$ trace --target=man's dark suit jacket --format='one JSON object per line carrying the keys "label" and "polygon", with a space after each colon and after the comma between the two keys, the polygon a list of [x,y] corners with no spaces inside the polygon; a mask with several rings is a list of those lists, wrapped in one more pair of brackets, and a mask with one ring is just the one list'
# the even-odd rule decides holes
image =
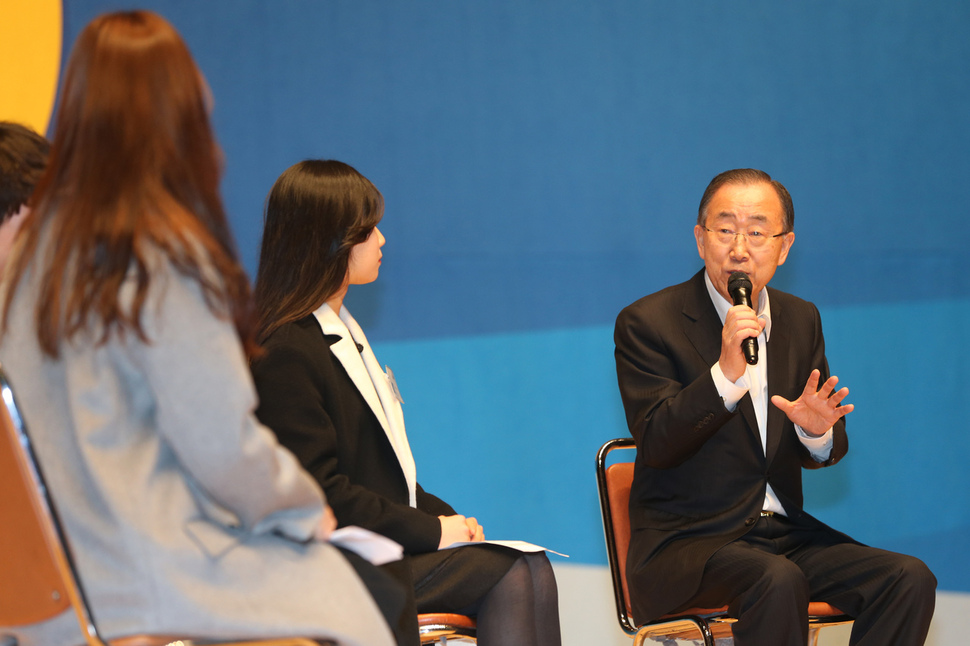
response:
{"label": "man's dark suit jacket", "polygon": [[[627,572],[634,617],[639,624],[652,620],[687,603],[696,594],[706,561],[722,546],[741,537],[755,524],[764,503],[766,486],[769,482],[792,520],[824,526],[803,511],[801,469],[833,465],[845,455],[848,447],[844,418],[835,425],[833,450],[825,463],[816,462],[797,438],[794,426],[784,413],[768,402],[767,451],[763,449],[750,395],[745,394],[734,412],[726,411],[709,371],[720,355],[722,324],[708,293],[702,269],[691,280],[642,298],[620,312],[615,327],[615,353],[618,381],[630,431],[638,448],[630,503],[631,539]],[[813,368],[821,371],[820,383],[829,377],[819,312],[812,303],[770,288],[771,328],[767,351],[768,397],[778,394],[792,401],[798,398]]]}

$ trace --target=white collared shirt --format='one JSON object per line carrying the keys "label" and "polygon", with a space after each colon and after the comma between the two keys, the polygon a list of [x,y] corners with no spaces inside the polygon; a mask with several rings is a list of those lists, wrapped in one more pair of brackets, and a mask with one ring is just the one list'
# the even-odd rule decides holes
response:
{"label": "white collared shirt", "polygon": [[[711,368],[712,378],[727,410],[734,411],[739,401],[745,394],[750,392],[762,445],[763,451],[766,451],[766,424],[769,398],[767,390],[767,357],[771,326],[770,304],[767,289],[763,288],[758,298],[758,318],[765,321],[764,329],[758,338],[759,350],[759,360],[757,364],[746,366],[745,372],[736,382],[732,382],[725,377],[717,361]],[[814,459],[823,463],[830,455],[833,443],[833,431],[831,427],[823,436],[814,437],[807,434],[799,426],[795,425],[798,438],[806,447]],[[709,295],[723,325],[728,311],[733,306],[714,287],[709,277],[705,271],[705,281]],[[784,515],[788,514],[768,483],[763,509]]]}

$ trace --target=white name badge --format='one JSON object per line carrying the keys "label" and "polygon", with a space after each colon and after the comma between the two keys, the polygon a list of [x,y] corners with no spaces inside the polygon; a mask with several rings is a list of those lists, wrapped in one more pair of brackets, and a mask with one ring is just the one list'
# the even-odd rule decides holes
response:
{"label": "white name badge", "polygon": [[404,401],[401,395],[392,370],[385,364],[385,370],[389,386],[393,394],[401,404],[404,404]]}

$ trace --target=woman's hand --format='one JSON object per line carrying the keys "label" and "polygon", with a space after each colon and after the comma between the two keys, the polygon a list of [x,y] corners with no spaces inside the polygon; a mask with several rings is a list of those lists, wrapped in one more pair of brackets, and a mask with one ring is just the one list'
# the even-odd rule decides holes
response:
{"label": "woman's hand", "polygon": [[477,520],[473,517],[467,517],[465,520],[466,524],[469,529],[471,536],[470,540],[476,542],[484,540],[484,530],[482,526],[478,524]]}
{"label": "woman's hand", "polygon": [[325,505],[324,512],[314,533],[314,539],[321,541],[328,541],[330,536],[337,526],[337,520],[334,513],[329,505]]}
{"label": "woman's hand", "polygon": [[441,524],[441,538],[439,544],[439,549],[442,549],[454,543],[459,542],[481,541],[484,540],[484,532],[482,527],[478,524],[476,519],[472,517],[467,518],[461,515],[453,515],[451,516],[439,516],[439,520]]}

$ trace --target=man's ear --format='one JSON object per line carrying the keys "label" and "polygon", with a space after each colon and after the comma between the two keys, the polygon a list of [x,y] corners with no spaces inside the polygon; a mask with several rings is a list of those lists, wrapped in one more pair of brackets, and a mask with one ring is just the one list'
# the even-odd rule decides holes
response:
{"label": "man's ear", "polygon": [[694,232],[698,253],[701,259],[705,261],[705,250],[704,246],[706,242],[705,229],[702,225],[695,225]]}
{"label": "man's ear", "polygon": [[788,232],[782,239],[782,248],[779,257],[778,266],[782,265],[786,260],[789,252],[794,242],[795,238],[794,232]]}

